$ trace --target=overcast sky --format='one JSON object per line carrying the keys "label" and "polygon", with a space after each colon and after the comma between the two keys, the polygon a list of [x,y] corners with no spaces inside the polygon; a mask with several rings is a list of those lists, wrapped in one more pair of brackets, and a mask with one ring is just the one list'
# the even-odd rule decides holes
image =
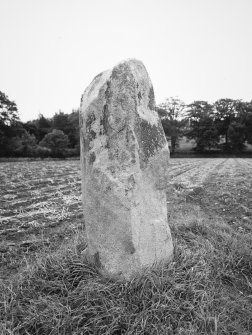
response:
{"label": "overcast sky", "polygon": [[17,103],[22,121],[34,119],[41,113],[47,117],[51,117],[60,109],[66,113],[70,113],[72,109],[79,107],[81,95],[95,75],[113,66],[120,61],[129,58],[136,58],[143,61],[152,80],[157,103],[161,103],[167,97],[176,96],[188,103],[199,99],[211,102],[226,97],[248,101],[252,100],[252,0],[0,0],[0,30],[1,34],[0,59],[0,90]]}

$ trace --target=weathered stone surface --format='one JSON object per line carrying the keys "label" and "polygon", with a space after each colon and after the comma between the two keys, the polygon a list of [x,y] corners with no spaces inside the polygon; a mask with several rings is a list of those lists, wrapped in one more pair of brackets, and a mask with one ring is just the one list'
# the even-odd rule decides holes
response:
{"label": "weathered stone surface", "polygon": [[88,253],[100,268],[102,272],[127,278],[144,267],[149,266],[157,262],[170,260],[173,253],[173,248],[170,230],[168,225],[165,187],[169,156],[168,145],[159,118],[154,110],[155,102],[153,87],[147,72],[142,62],[132,59],[119,64],[112,69],[97,75],[85,91],[82,97],[80,113],[82,186],[84,214],[88,243]]}

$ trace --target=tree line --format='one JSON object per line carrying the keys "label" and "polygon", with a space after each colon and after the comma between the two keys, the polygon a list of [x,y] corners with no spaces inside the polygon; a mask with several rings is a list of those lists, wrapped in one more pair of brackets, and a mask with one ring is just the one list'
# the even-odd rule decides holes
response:
{"label": "tree line", "polygon": [[39,157],[43,158],[48,157],[56,157],[61,158],[75,156],[79,156],[80,151],[79,136],[79,115],[78,110],[72,110],[71,114],[66,114],[60,111],[51,118],[45,118],[42,114],[36,119],[25,123],[20,121],[18,110],[16,104],[12,101],[2,92],[0,92],[0,157]]}
{"label": "tree line", "polygon": [[[162,123],[166,136],[170,143],[171,154],[174,154],[179,146],[180,139],[184,136],[189,140],[195,140],[195,150],[200,153],[217,151],[227,153],[238,154],[243,152],[247,144],[252,144],[252,102],[245,102],[241,100],[227,99],[220,99],[212,104],[206,101],[196,101],[186,105],[182,100],[172,97],[167,99],[155,108],[158,113]],[[80,151],[79,136],[79,114],[78,110],[74,110],[69,114],[59,111],[51,118],[46,118],[42,114],[36,119],[25,123],[20,121],[18,110],[15,102],[10,100],[7,95],[0,91],[0,157],[57,157],[61,158],[75,156],[79,156]]]}
{"label": "tree line", "polygon": [[245,149],[247,144],[252,144],[252,101],[246,102],[241,100],[227,99],[220,99],[212,104],[206,101],[196,101],[187,105],[178,98],[168,98],[165,102],[157,106],[157,111],[161,119],[165,133],[171,144],[171,153],[175,153],[176,149],[179,145],[179,141],[182,136],[195,141],[195,146],[194,150],[201,153],[208,152],[219,152],[237,154],[242,153]]}

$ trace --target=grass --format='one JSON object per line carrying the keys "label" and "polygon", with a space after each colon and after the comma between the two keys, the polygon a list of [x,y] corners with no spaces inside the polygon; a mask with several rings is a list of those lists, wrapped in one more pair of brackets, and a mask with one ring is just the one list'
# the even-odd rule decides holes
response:
{"label": "grass", "polygon": [[[174,244],[174,258],[172,264],[157,265],[126,282],[114,280],[101,276],[96,268],[85,259],[83,251],[86,245],[83,228],[80,195],[79,170],[73,162],[55,164],[51,162],[31,164],[21,163],[12,166],[5,162],[2,171],[2,186],[0,197],[3,201],[3,220],[1,224],[2,240],[6,239],[6,243],[0,243],[0,261],[4,261],[1,273],[6,273],[0,280],[0,335],[49,334],[107,334],[111,335],[128,334],[163,334],[167,335],[184,334],[235,334],[243,335],[252,334],[252,224],[250,175],[252,166],[250,160],[232,160],[172,160],[169,179],[171,183],[168,193],[168,219],[172,232]],[[37,214],[43,203],[48,212]]]}
{"label": "grass", "polygon": [[84,237],[80,233],[52,254],[40,253],[32,264],[28,263],[15,279],[0,286],[0,331],[5,334],[150,334],[252,334],[252,277],[251,232],[244,234],[236,231],[217,216],[209,218],[197,205],[177,200],[169,211],[169,221],[171,226],[175,249],[173,262],[162,266],[157,265],[126,282],[118,281],[102,277],[94,266],[86,261],[82,254]]}

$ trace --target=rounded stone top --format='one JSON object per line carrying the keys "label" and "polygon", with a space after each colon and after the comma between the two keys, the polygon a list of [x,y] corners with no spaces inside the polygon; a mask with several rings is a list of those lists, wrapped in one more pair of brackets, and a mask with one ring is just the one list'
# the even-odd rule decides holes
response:
{"label": "rounded stone top", "polygon": [[137,113],[141,119],[145,120],[152,125],[157,125],[158,121],[158,116],[155,111],[155,100],[153,86],[147,71],[142,61],[132,58],[120,62],[111,69],[103,72],[94,77],[93,81],[91,83],[86,89],[82,97],[81,104],[81,110],[84,111],[92,104],[96,104],[100,97],[107,93],[112,91],[117,98],[118,106],[122,104],[122,110],[126,100],[134,97],[137,107]]}

